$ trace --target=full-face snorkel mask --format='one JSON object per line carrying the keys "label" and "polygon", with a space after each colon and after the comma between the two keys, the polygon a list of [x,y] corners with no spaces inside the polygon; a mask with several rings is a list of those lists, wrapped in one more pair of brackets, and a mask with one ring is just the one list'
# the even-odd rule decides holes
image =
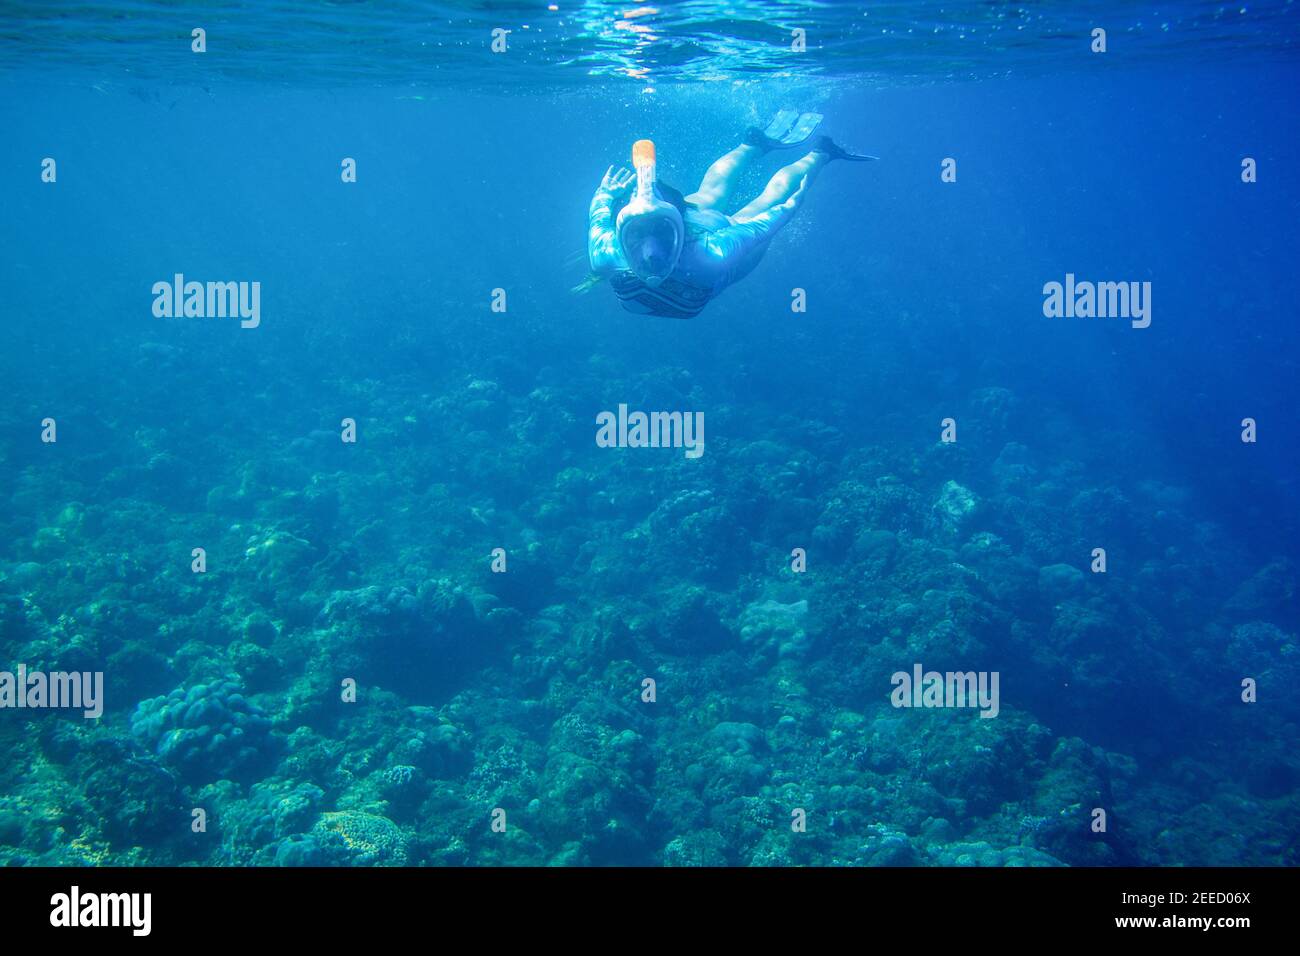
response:
{"label": "full-face snorkel mask", "polygon": [[656,171],[655,148],[651,140],[639,140],[633,145],[632,162],[637,175],[637,186],[634,198],[619,212],[616,222],[616,232],[630,269],[650,286],[657,286],[672,273],[680,257],[684,242],[684,227],[681,215],[675,206],[656,197],[654,191]]}

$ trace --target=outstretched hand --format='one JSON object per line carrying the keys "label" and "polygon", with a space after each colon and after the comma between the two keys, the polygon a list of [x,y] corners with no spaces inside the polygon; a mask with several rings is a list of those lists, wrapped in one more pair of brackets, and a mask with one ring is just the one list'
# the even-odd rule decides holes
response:
{"label": "outstretched hand", "polygon": [[617,170],[611,165],[602,179],[601,188],[616,198],[629,193],[636,176],[635,172],[622,167]]}

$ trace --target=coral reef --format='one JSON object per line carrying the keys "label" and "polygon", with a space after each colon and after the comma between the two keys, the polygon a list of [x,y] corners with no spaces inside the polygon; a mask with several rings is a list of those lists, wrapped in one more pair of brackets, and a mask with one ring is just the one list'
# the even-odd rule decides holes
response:
{"label": "coral reef", "polygon": [[[35,668],[105,670],[109,702],[99,722],[57,714],[25,715],[0,729],[0,864],[312,865],[1027,866],[1295,864],[1300,764],[1293,751],[1300,664],[1294,558],[1245,547],[1213,519],[1216,509],[1100,434],[1092,451],[1050,402],[990,383],[953,402],[963,437],[948,447],[911,417],[921,387],[883,359],[878,382],[796,413],[762,391],[785,367],[725,360],[726,375],[694,376],[666,361],[622,382],[619,398],[651,408],[701,401],[710,407],[710,450],[700,460],[596,450],[586,424],[627,356],[571,349],[534,364],[517,359],[517,345],[489,333],[440,371],[391,368],[391,353],[352,341],[362,373],[316,375],[320,413],[306,414],[282,382],[250,396],[255,435],[219,420],[199,402],[166,420],[147,403],[86,426],[84,459],[43,462],[9,448],[13,506],[0,519],[0,631],[7,659]],[[996,720],[969,709],[893,707],[890,676],[919,664],[940,671],[998,671],[1002,698]],[[365,410],[364,445],[349,449],[331,429],[336,408]],[[868,435],[856,410],[868,396],[881,415]],[[203,544],[208,571],[192,571],[190,548]],[[1257,682],[1258,704],[1241,700],[1244,678]],[[1093,571],[1093,548],[1107,549],[1108,570]],[[203,434],[183,455],[180,435]]]}

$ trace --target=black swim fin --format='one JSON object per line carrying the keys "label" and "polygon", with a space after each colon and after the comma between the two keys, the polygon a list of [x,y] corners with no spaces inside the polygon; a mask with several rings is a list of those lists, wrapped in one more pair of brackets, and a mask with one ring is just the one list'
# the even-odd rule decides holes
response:
{"label": "black swim fin", "polygon": [[839,159],[850,161],[877,161],[878,157],[871,155],[851,153],[838,145],[828,136],[820,136],[814,147],[814,151],[820,151],[828,154],[832,160]]}
{"label": "black swim fin", "polygon": [[747,130],[744,142],[761,147],[764,151],[793,148],[802,145],[808,141],[823,119],[823,115],[815,112],[803,112],[789,108],[780,110],[764,130],[752,127]]}

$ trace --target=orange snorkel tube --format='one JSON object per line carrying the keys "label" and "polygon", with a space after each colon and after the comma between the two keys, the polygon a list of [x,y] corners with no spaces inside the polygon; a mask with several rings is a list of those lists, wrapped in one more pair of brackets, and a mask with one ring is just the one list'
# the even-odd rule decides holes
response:
{"label": "orange snorkel tube", "polygon": [[653,141],[648,139],[643,139],[635,142],[632,149],[632,162],[633,168],[637,174],[637,198],[646,201],[654,201],[653,188],[656,178],[656,153]]}

